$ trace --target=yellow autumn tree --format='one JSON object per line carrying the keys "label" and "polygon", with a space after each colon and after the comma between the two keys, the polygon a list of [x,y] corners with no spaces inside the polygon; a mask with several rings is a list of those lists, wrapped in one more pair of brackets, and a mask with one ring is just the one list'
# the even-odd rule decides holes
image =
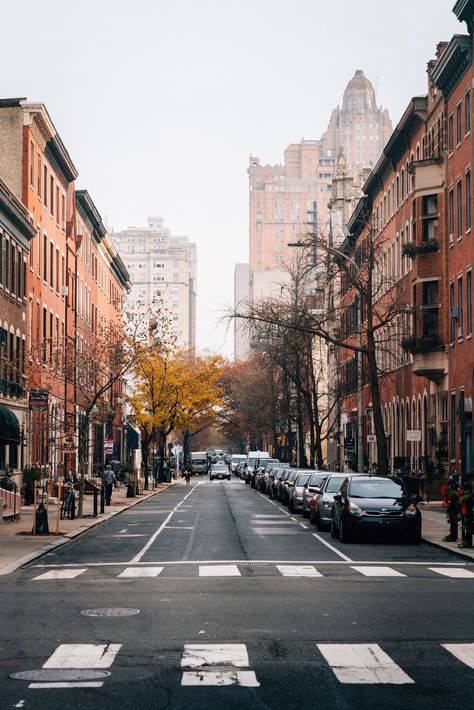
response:
{"label": "yellow autumn tree", "polygon": [[219,384],[222,368],[221,359],[214,357],[197,357],[185,351],[175,351],[171,346],[150,351],[138,361],[134,369],[134,393],[130,400],[134,421],[142,429],[142,448],[145,467],[145,486],[148,486],[150,448],[154,444],[158,448],[160,467],[159,475],[162,480],[167,439],[173,431],[187,432],[188,441],[193,432],[204,426],[206,421],[210,423],[216,415],[221,402],[221,392]]}

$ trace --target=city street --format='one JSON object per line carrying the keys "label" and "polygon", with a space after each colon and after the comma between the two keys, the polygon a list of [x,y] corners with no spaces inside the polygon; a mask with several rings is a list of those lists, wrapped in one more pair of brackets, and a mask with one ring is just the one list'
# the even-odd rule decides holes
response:
{"label": "city street", "polygon": [[435,547],[364,543],[343,545],[325,533],[318,533],[300,516],[293,516],[240,481],[218,482],[194,478],[190,486],[178,485],[109,520],[61,548],[0,579],[2,602],[0,634],[0,694],[2,708],[22,707],[49,710],[69,706],[85,708],[279,708],[370,708],[376,703],[387,706],[451,708],[474,703],[474,632],[471,614],[474,566]]}

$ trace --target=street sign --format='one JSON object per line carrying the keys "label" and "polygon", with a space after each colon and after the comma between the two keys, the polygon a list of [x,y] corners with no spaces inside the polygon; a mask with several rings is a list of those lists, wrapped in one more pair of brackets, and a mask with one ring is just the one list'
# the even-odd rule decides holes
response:
{"label": "street sign", "polygon": [[376,434],[367,434],[367,443],[376,443]]}
{"label": "street sign", "polygon": [[420,430],[411,429],[407,430],[407,441],[410,442],[421,442],[422,437],[421,434],[421,430]]}
{"label": "street sign", "polygon": [[29,390],[29,408],[33,411],[46,411],[48,406],[48,390]]}
{"label": "street sign", "polygon": [[113,449],[114,441],[112,440],[104,440],[104,454],[113,454]]}

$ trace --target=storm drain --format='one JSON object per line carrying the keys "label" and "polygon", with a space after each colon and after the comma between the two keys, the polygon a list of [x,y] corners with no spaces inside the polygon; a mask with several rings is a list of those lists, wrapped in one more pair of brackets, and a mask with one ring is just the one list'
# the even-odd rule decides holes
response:
{"label": "storm drain", "polygon": [[138,609],[132,608],[98,608],[94,609],[88,609],[81,611],[82,615],[94,617],[121,617],[132,616],[140,613]]}
{"label": "storm drain", "polygon": [[102,670],[84,669],[75,669],[71,670],[63,669],[43,669],[19,672],[11,674],[9,678],[33,682],[72,682],[83,681],[100,680],[110,676],[110,672]]}

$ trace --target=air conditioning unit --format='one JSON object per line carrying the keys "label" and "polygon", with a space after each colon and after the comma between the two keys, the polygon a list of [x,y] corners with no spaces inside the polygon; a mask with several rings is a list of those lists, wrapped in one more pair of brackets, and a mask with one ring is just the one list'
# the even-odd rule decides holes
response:
{"label": "air conditioning unit", "polygon": [[459,312],[457,307],[452,307],[451,310],[451,318],[453,319],[457,319],[459,316]]}
{"label": "air conditioning unit", "polygon": [[68,286],[63,286],[62,291],[62,296],[68,297]]}

